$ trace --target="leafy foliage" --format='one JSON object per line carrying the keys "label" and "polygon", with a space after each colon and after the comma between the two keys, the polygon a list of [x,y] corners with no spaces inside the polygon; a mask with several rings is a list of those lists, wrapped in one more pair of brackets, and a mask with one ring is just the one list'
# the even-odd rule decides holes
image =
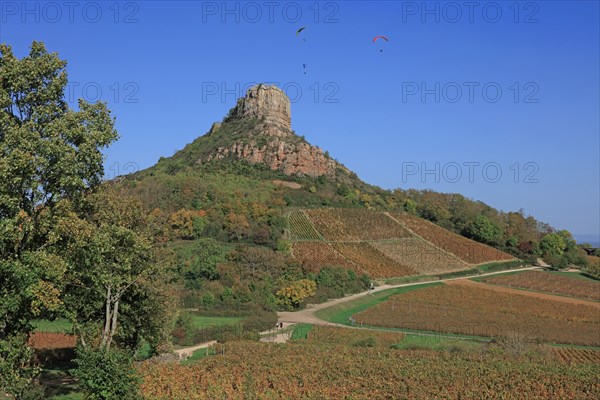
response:
{"label": "leafy foliage", "polygon": [[[147,230],[146,216],[137,199],[126,196],[119,190],[106,185],[101,191],[89,197],[86,218],[79,219],[75,216],[58,228],[72,238],[62,244],[68,251],[68,260],[72,266],[66,288],[65,301],[69,317],[72,321],[84,347],[97,341],[95,328],[103,324],[99,347],[110,347],[115,335],[121,345],[134,349],[140,345],[142,338],[149,340],[153,346],[157,346],[165,339],[162,325],[167,324],[171,303],[168,297],[166,284],[168,280],[168,259],[160,254],[160,247],[156,246]],[[70,233],[76,231],[77,235]]]}
{"label": "leafy foliage", "polygon": [[[104,103],[90,104],[80,100],[78,111],[69,109],[64,98],[64,92],[67,82],[66,63],[54,53],[48,53],[43,43],[33,42],[29,54],[21,59],[15,57],[10,46],[0,44],[0,182],[0,244],[0,361],[3,366],[3,376],[8,376],[21,388],[35,375],[28,366],[30,353],[26,351],[10,352],[12,342],[31,332],[31,320],[40,316],[53,317],[62,309],[62,295],[64,279],[69,267],[65,259],[65,251],[58,244],[63,238],[57,227],[68,222],[71,216],[68,205],[77,206],[86,194],[99,185],[103,172],[103,159],[102,150],[117,138],[113,119]],[[21,390],[12,385],[0,389],[8,391]]]}
{"label": "leafy foliage", "polygon": [[205,358],[197,363],[185,366],[144,363],[138,367],[143,377],[142,392],[145,397],[194,400],[220,398],[285,399],[308,398],[331,399],[349,398],[360,399],[386,398],[427,399],[431,398],[466,399],[499,398],[597,398],[600,393],[597,376],[599,372],[598,364],[588,363],[568,364],[542,360],[526,356],[508,356],[491,352],[449,352],[396,350],[379,347],[361,347],[299,340],[282,346],[267,343],[235,342],[226,344],[222,355]]}
{"label": "leafy foliage", "polygon": [[34,378],[40,373],[40,368],[28,362],[33,359],[34,355],[33,349],[27,345],[27,337],[22,334],[20,335],[12,335],[0,341],[0,388],[6,392],[11,394],[19,399],[42,399],[42,392],[38,384],[34,382]]}
{"label": "leafy foliage", "polygon": [[500,243],[502,236],[502,232],[500,226],[492,221],[484,215],[479,215],[469,226],[467,229],[467,233],[474,239],[480,242],[492,245],[497,245]]}
{"label": "leafy foliage", "polygon": [[133,366],[131,354],[123,351],[100,349],[85,349],[81,348],[77,351],[75,376],[79,379],[79,386],[85,393],[87,399],[94,400],[110,400],[115,399],[132,400],[141,399],[138,393],[138,379],[137,374]]}
{"label": "leafy foliage", "polygon": [[194,242],[189,250],[190,256],[183,261],[180,265],[180,273],[184,278],[188,287],[199,289],[203,280],[213,281],[219,279],[218,264],[224,262],[226,253],[225,248],[218,242],[211,238],[203,238]]}
{"label": "leafy foliage", "polygon": [[306,279],[303,279],[293,282],[289,285],[282,288],[276,293],[277,301],[279,305],[289,309],[298,308],[302,305],[303,301],[314,294],[316,290],[316,284],[314,281]]}

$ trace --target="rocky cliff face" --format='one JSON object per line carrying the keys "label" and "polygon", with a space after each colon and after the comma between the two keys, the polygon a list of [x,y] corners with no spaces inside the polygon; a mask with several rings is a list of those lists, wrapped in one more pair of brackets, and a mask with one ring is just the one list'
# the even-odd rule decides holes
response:
{"label": "rocky cliff face", "polygon": [[[229,112],[229,117],[234,119],[255,118],[263,119],[266,126],[273,128],[270,133],[279,133],[275,136],[286,136],[291,134],[291,120],[290,101],[286,94],[279,88],[275,86],[269,86],[261,84],[250,88],[247,92],[245,97],[238,99],[236,106]],[[276,130],[280,132],[273,132]]]}
{"label": "rocky cliff face", "polygon": [[347,169],[324,153],[320,148],[311,145],[301,138],[293,133],[291,129],[291,115],[289,99],[283,91],[275,86],[257,85],[248,90],[245,97],[239,99],[222,124],[214,124],[208,134],[210,136],[225,135],[223,125],[237,121],[252,119],[259,121],[251,131],[245,133],[223,146],[218,147],[197,161],[199,163],[209,162],[214,160],[231,159],[266,164],[271,170],[278,170],[287,175],[293,175],[317,177],[322,175],[333,177],[340,173],[350,173]]}

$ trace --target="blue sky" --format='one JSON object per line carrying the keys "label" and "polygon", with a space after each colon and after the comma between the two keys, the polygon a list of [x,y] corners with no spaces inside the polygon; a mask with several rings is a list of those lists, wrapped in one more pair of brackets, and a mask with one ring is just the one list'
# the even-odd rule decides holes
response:
{"label": "blue sky", "polygon": [[[24,56],[33,40],[40,40],[68,61],[69,97],[107,101],[116,118],[121,140],[106,151],[107,177],[149,167],[162,156],[168,156],[208,130],[212,122],[219,121],[251,82],[277,82],[292,99],[292,126],[295,131],[326,150],[368,182],[387,188],[415,188],[460,193],[506,211],[524,209],[525,213],[578,234],[600,234],[599,3],[591,1],[491,2],[479,1],[471,9],[464,2],[360,1],[321,2],[267,1],[245,2],[161,2],[157,1],[105,2],[39,2],[5,1],[0,4],[0,41],[11,44],[17,55]],[[378,35],[388,36],[389,42],[371,40]],[[297,37],[295,31],[304,25],[306,29]]]}

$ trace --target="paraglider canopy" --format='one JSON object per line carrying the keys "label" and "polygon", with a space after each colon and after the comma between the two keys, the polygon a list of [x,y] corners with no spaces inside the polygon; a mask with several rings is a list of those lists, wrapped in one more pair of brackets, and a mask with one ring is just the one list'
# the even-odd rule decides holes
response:
{"label": "paraglider canopy", "polygon": [[[376,43],[377,40],[382,39],[386,41],[387,42],[389,42],[389,39],[385,36],[377,36],[373,38],[372,42],[375,43]],[[383,52],[383,50],[381,49],[378,51]]]}
{"label": "paraglider canopy", "polygon": [[382,39],[386,41],[387,42],[390,40],[385,36],[377,36],[373,38],[373,43],[375,43],[378,39]]}
{"label": "paraglider canopy", "polygon": [[300,33],[301,32],[305,29],[306,29],[306,27],[303,27],[299,28],[296,32],[297,37]]}

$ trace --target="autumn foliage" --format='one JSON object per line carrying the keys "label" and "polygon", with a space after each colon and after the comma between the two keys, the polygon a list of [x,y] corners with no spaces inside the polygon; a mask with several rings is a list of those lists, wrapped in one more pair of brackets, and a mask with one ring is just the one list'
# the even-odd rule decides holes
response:
{"label": "autumn foliage", "polygon": [[426,220],[404,213],[388,213],[362,209],[314,209],[293,211],[288,214],[289,236],[292,242],[293,255],[311,270],[316,270],[321,266],[338,265],[350,268],[359,273],[366,273],[377,278],[383,278],[447,273],[467,269],[476,264],[513,259],[515,258],[494,248],[453,233]]}
{"label": "autumn foliage", "polygon": [[233,399],[436,399],[526,398],[531,399],[597,399],[600,395],[600,384],[597,378],[599,366],[592,364],[542,363],[524,357],[514,358],[491,354],[409,351],[377,347],[363,347],[302,341],[283,345],[252,342],[233,342],[225,344],[222,354],[208,357],[193,365],[143,363],[138,369],[142,376],[141,392],[145,399],[197,400],[222,398]]}
{"label": "autumn foliage", "polygon": [[485,278],[484,281],[492,284],[526,289],[543,292],[547,292],[591,300],[600,301],[600,281],[588,279],[579,279],[576,277],[570,277],[547,272],[531,271],[501,276],[496,276]]}
{"label": "autumn foliage", "polygon": [[505,337],[516,333],[530,340],[559,343],[596,346],[600,345],[598,313],[600,308],[595,304],[576,304],[511,293],[506,293],[469,285],[439,285],[418,290],[406,295],[393,296],[385,302],[359,313],[354,316],[358,323],[375,326],[432,331],[470,336]]}
{"label": "autumn foliage", "polygon": [[307,298],[315,294],[316,288],[316,284],[314,281],[307,279],[302,279],[295,281],[279,290],[276,294],[278,304],[285,308],[298,308],[303,302]]}

